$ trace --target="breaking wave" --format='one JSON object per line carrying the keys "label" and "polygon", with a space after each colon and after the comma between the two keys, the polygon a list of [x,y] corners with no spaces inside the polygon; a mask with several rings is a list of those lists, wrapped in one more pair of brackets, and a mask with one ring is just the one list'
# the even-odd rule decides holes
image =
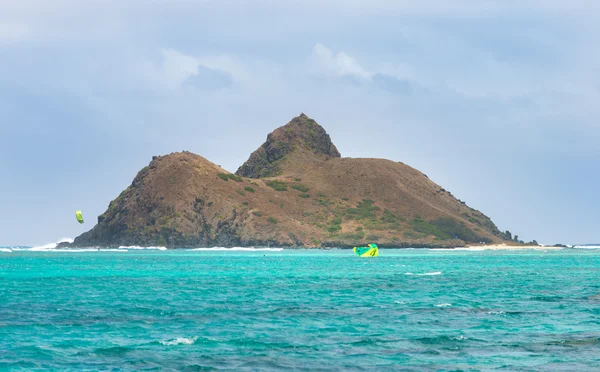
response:
{"label": "breaking wave", "polygon": [[12,251],[21,251],[44,252],[78,253],[83,252],[127,252],[127,250],[119,249],[114,249],[97,247],[83,248],[57,248],[58,244],[65,242],[68,243],[73,243],[74,240],[70,238],[63,238],[56,242],[40,246],[30,247],[25,247],[13,248]]}
{"label": "breaking wave", "polygon": [[119,249],[138,250],[162,250],[160,251],[167,250],[167,248],[165,247],[151,247],[133,246],[119,246]]}
{"label": "breaking wave", "polygon": [[190,345],[195,343],[195,341],[199,338],[197,336],[190,338],[180,337],[173,340],[166,340],[160,341],[161,344],[167,346],[171,346],[183,344],[184,345]]}
{"label": "breaking wave", "polygon": [[408,272],[404,274],[406,275],[423,276],[431,276],[440,275],[443,273],[440,271],[436,271],[438,272],[432,272],[420,273],[416,273]]}
{"label": "breaking wave", "polygon": [[58,241],[54,243],[50,243],[48,244],[27,249],[27,250],[36,251],[41,251],[54,249],[58,246],[57,245],[64,242],[69,243],[73,243],[73,239],[69,238],[63,238]]}
{"label": "breaking wave", "polygon": [[590,244],[588,245],[575,245],[571,246],[571,248],[578,249],[600,249],[600,244]]}

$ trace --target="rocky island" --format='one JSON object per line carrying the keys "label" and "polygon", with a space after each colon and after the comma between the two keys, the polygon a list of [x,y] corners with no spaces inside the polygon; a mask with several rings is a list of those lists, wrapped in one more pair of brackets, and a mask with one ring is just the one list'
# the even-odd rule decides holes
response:
{"label": "rocky island", "polygon": [[64,246],[82,247],[165,246],[169,248],[254,246],[301,247],[346,247],[375,242],[381,247],[456,247],[475,243],[500,244],[509,241],[488,217],[457,199],[422,173],[400,162],[380,159],[342,157],[323,127],[306,115],[302,114],[268,135],[266,140],[233,175],[201,156],[188,152],[182,152],[153,157],[152,161],[137,174],[130,186],[111,202],[94,227]]}

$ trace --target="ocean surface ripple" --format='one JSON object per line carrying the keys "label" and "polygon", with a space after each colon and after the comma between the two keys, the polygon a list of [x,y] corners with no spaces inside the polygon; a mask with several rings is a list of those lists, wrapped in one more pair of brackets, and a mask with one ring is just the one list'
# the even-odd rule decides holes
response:
{"label": "ocean surface ripple", "polygon": [[600,364],[600,250],[527,251],[523,252],[494,251],[490,252],[405,250],[381,250],[379,258],[361,259],[348,250],[309,251],[291,250],[247,251],[203,250],[159,251],[135,249],[123,252],[74,252],[20,251],[0,252],[0,370],[174,370],[183,371],[216,370],[254,371],[261,370],[398,370],[421,371],[458,370],[469,371],[596,370]]}

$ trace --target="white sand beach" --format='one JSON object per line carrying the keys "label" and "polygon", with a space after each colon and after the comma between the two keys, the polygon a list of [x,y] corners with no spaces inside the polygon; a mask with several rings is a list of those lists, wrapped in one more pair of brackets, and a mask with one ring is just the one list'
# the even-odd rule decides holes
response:
{"label": "white sand beach", "polygon": [[477,245],[467,246],[463,248],[455,248],[459,250],[461,249],[468,250],[522,250],[526,249],[547,250],[558,250],[563,249],[563,247],[547,246],[525,245],[519,245],[497,244],[490,245]]}

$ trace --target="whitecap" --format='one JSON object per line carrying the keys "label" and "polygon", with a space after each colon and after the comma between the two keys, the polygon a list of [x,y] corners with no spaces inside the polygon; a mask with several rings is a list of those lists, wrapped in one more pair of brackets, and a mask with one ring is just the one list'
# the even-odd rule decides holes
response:
{"label": "whitecap", "polygon": [[394,301],[394,303],[404,305],[402,304],[406,304],[406,302],[402,301]]}
{"label": "whitecap", "polygon": [[184,345],[189,345],[194,344],[198,337],[196,336],[191,338],[181,337],[177,338],[173,340],[166,340],[160,341],[161,344],[167,346],[171,346],[183,344]]}
{"label": "whitecap", "polygon": [[0,248],[0,252],[11,253],[12,251],[11,249],[7,248]]}
{"label": "whitecap", "polygon": [[27,250],[36,251],[41,251],[54,249],[56,248],[58,244],[65,242],[71,244],[69,243],[73,243],[74,240],[71,238],[63,238],[58,241],[54,243],[50,243],[45,245],[39,246],[34,247]]}
{"label": "whitecap", "polygon": [[437,304],[434,306],[442,308],[446,307],[450,307],[453,305],[449,303],[439,303],[441,304]]}
{"label": "whitecap", "polygon": [[440,275],[443,273],[440,271],[436,272],[418,273],[414,274],[416,273],[408,272],[404,274],[406,275],[423,276],[429,276]]}
{"label": "whitecap", "polygon": [[40,251],[47,252],[68,253],[72,253],[93,252],[120,252],[124,253],[129,251],[125,250],[119,249],[112,249],[90,248],[66,248],[64,249],[54,249],[38,250]]}
{"label": "whitecap", "polygon": [[133,246],[119,246],[119,249],[139,250],[159,250],[163,251],[168,249],[165,247],[157,247],[149,246],[151,247]]}
{"label": "whitecap", "polygon": [[506,313],[503,311],[488,311],[487,314],[492,315],[503,315]]}

